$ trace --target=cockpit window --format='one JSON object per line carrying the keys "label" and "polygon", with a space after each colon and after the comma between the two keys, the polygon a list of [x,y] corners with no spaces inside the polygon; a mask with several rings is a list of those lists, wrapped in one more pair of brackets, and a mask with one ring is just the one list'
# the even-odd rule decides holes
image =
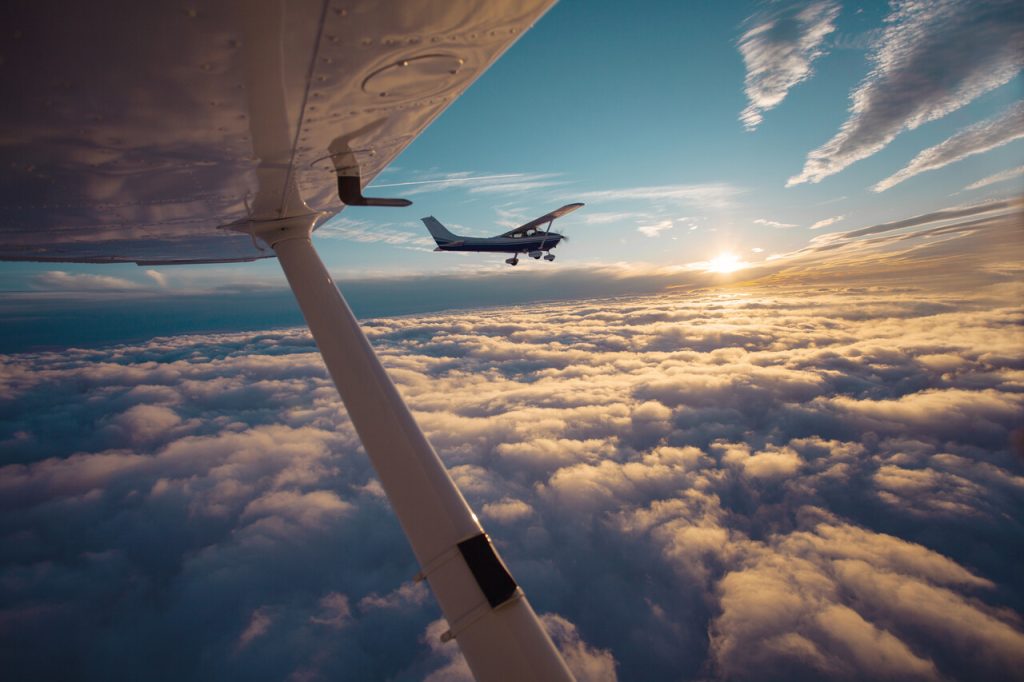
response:
{"label": "cockpit window", "polygon": [[523,237],[523,234],[519,232],[517,232],[512,234],[512,237],[517,239]]}
{"label": "cockpit window", "polygon": [[536,234],[536,230],[531,228],[525,232],[526,236],[531,236],[535,234]]}

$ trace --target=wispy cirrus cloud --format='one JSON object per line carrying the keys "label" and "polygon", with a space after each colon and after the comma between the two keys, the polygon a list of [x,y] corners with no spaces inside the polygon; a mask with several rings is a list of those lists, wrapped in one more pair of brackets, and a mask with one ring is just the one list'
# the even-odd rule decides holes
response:
{"label": "wispy cirrus cloud", "polygon": [[591,202],[614,201],[645,201],[671,203],[696,207],[715,208],[726,208],[733,205],[735,198],[743,193],[742,189],[728,183],[699,183],[695,184],[645,186],[585,192],[574,195],[577,200]]}
{"label": "wispy cirrus cloud", "polygon": [[963,190],[974,190],[995,184],[1007,181],[1020,176],[1024,174],[1024,165],[1014,168],[999,172],[981,179],[966,186]]}
{"label": "wispy cirrus cloud", "polygon": [[1019,47],[1024,41],[1024,11],[1019,3],[1012,0],[909,2],[897,1],[886,21],[888,25],[872,58],[874,65],[870,73],[851,95],[850,116],[831,140],[809,153],[802,171],[788,180],[787,187],[807,182],[816,183],[883,149],[902,131],[912,129],[956,110],[985,93],[1010,81],[1024,66],[1024,54]]}
{"label": "wispy cirrus cloud", "polygon": [[402,246],[412,246],[428,248],[433,246],[433,242],[422,233],[398,230],[387,224],[379,224],[336,216],[317,229],[316,233],[319,237],[331,239],[341,239],[364,243],[383,243]]}
{"label": "wispy cirrus cloud", "polygon": [[650,217],[647,213],[623,211],[619,212],[597,212],[589,211],[582,217],[585,224],[604,224],[619,223],[632,220],[642,220]]}
{"label": "wispy cirrus cloud", "polygon": [[530,175],[524,174],[518,178],[511,178],[499,181],[471,186],[468,191],[473,194],[498,194],[502,193],[513,194],[566,185],[567,181],[557,180],[562,174],[550,173],[548,174],[534,174]]}
{"label": "wispy cirrus cloud", "polygon": [[857,238],[910,227],[917,227],[933,224],[938,224],[959,219],[987,214],[1004,214],[1008,212],[1020,211],[1022,207],[1022,201],[998,201],[945,209],[900,220],[875,225],[843,233],[839,236],[850,239]]}
{"label": "wispy cirrus cloud", "polygon": [[523,224],[529,220],[523,207],[512,205],[506,205],[504,206],[497,206],[493,209],[497,217],[496,224],[509,228],[513,228]]}
{"label": "wispy cirrus cloud", "polygon": [[883,34],[883,29],[877,28],[855,33],[838,33],[831,41],[832,48],[839,50],[848,50],[865,51],[870,49],[876,45]]}
{"label": "wispy cirrus cloud", "polygon": [[980,281],[1007,281],[1021,277],[1024,245],[1018,237],[1024,200],[1011,199],[954,207],[848,231],[822,234],[812,238],[809,245],[794,252],[768,258],[775,263],[785,263],[786,267],[772,276],[779,281],[831,281],[855,273],[875,272],[878,280],[894,283],[916,278],[926,278],[950,287],[978,286]]}
{"label": "wispy cirrus cloud", "polygon": [[778,106],[791,88],[810,77],[812,73],[811,63],[824,53],[822,46],[826,37],[835,30],[835,21],[840,11],[840,5],[830,0],[809,5],[795,4],[771,7],[750,17],[746,23],[754,25],[740,38],[739,47],[746,69],[745,90],[749,103],[739,117],[747,130],[755,130],[762,121],[764,112]]}
{"label": "wispy cirrus cloud", "polygon": [[882,192],[912,177],[924,172],[941,168],[964,158],[991,150],[1009,143],[1024,136],[1024,102],[1018,102],[996,116],[970,126],[953,135],[942,142],[920,152],[907,166],[873,186],[872,191]]}
{"label": "wispy cirrus cloud", "polygon": [[436,185],[443,189],[454,186],[501,179],[520,177],[523,174],[518,174],[472,175],[470,171],[447,173],[440,178],[383,184],[374,184],[367,189],[420,186],[425,185]]}
{"label": "wispy cirrus cloud", "polygon": [[402,194],[413,195],[455,189],[464,189],[471,193],[507,193],[512,194],[567,184],[559,179],[561,173],[524,173],[476,174],[471,171],[459,171],[439,174],[435,173],[424,173],[422,179],[396,183],[373,185],[367,190],[378,188],[402,188]]}
{"label": "wispy cirrus cloud", "polygon": [[752,221],[754,224],[776,228],[787,228],[796,227],[796,224],[789,223],[785,223],[773,220],[759,218]]}
{"label": "wispy cirrus cloud", "polygon": [[838,222],[842,221],[845,217],[844,215],[839,215],[822,219],[812,224],[809,229],[818,229],[829,226]]}

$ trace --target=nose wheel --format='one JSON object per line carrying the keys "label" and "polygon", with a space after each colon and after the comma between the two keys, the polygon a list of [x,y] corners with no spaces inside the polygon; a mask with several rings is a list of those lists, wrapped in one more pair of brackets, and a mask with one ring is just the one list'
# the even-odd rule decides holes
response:
{"label": "nose wheel", "polygon": [[543,256],[545,260],[550,262],[555,260],[555,255],[550,253],[547,254]]}
{"label": "nose wheel", "polygon": [[517,256],[513,256],[513,257],[506,259],[505,262],[510,265],[513,266],[517,265],[519,261]]}

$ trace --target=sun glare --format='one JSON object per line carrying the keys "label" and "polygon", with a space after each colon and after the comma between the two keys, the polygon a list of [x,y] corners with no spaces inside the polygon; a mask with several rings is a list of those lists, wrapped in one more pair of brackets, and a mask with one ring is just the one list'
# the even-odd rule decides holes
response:
{"label": "sun glare", "polygon": [[717,273],[730,273],[740,269],[744,266],[736,254],[729,252],[723,252],[707,262],[707,271]]}

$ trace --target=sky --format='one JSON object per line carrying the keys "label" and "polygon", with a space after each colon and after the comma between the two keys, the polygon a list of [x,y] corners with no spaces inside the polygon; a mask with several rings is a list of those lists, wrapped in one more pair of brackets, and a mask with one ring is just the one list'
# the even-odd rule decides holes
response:
{"label": "sky", "polygon": [[[387,168],[372,185],[415,201],[405,209],[349,208],[318,230],[317,247],[337,280],[487,274],[514,288],[539,275],[579,273],[601,267],[637,270],[700,268],[727,253],[727,262],[765,264],[833,235],[949,208],[1020,196],[1024,189],[1020,61],[1021,11],[1017,3],[839,3],[648,3],[643,12],[623,13],[618,3],[560,2]],[[118,290],[200,292],[236,287],[285,287],[277,263],[271,261],[227,266],[142,268],[135,266],[0,264],[0,290],[13,293]],[[456,232],[492,236],[574,200],[588,205],[556,223],[572,240],[558,247],[556,262],[524,263],[512,272],[497,255],[438,253],[418,218],[432,214]]]}
{"label": "sky", "polygon": [[[563,1],[556,6],[372,183],[380,194],[413,199],[407,210],[350,208],[318,229],[314,242],[423,429],[501,552],[579,680],[1016,679],[1024,662],[1024,390],[1022,276],[1024,229],[1024,9],[1012,2],[846,3],[649,3],[643,12],[623,12],[621,3]],[[419,570],[273,260],[251,264],[165,267],[0,263],[0,666],[16,679],[374,679],[450,681],[471,679],[456,646],[438,641],[446,626],[428,590],[410,579]],[[437,253],[417,218],[432,214],[457,233],[490,236],[574,200],[587,205],[555,225],[570,236],[553,263],[524,259],[512,269],[498,255]]]}

